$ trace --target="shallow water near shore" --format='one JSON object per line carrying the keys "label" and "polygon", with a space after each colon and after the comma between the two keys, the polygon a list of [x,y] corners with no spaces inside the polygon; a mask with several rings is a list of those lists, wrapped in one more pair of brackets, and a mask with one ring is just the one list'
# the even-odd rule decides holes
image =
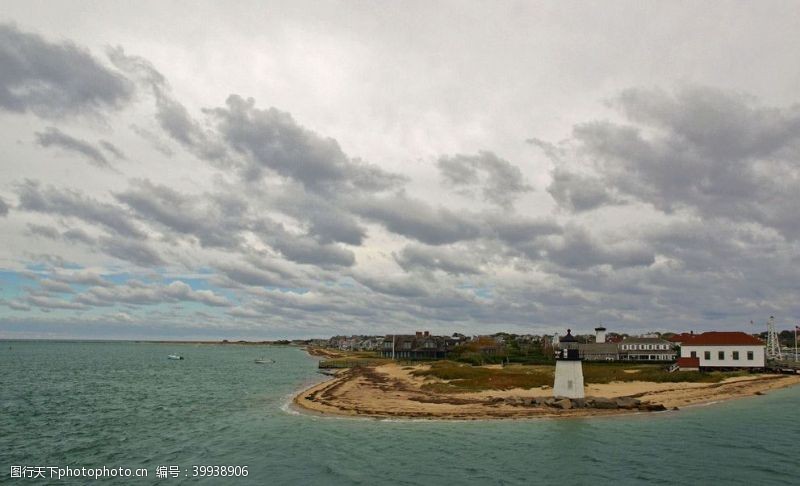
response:
{"label": "shallow water near shore", "polygon": [[[103,479],[104,484],[154,484],[184,482],[215,484],[554,484],[652,483],[659,484],[795,484],[800,476],[800,386],[760,396],[667,413],[567,420],[465,421],[371,420],[321,417],[290,412],[286,406],[295,391],[326,378],[316,372],[316,361],[298,348],[226,345],[59,342],[11,342],[0,342],[0,482],[9,481],[11,465],[148,468],[149,478]],[[182,475],[194,465],[247,465],[249,474],[246,478],[155,478],[156,466],[179,466]],[[26,484],[92,484],[84,479],[43,481],[19,480]],[[274,364],[258,365],[252,361],[262,356],[276,360]],[[185,356],[183,362],[166,359],[171,352]]]}

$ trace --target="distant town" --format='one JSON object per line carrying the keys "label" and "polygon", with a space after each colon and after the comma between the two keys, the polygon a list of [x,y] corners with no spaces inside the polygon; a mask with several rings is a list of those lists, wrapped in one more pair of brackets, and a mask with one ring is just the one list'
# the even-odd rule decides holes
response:
{"label": "distant town", "polygon": [[[559,334],[517,334],[502,332],[486,335],[466,335],[458,332],[448,335],[435,335],[427,331],[418,331],[412,334],[366,335],[339,335],[324,339],[302,339],[255,342],[249,341],[223,341],[223,343],[292,345],[354,353],[368,353],[376,357],[403,360],[436,360],[447,359],[477,365],[505,363],[542,364],[553,362],[559,346]],[[613,332],[600,325],[591,333],[573,334],[581,360],[587,361],[610,361],[668,363],[679,361],[686,369],[719,367],[734,368],[764,367],[768,353],[765,348],[769,340],[768,332],[750,333],[736,331],[686,332],[653,332],[636,335]],[[795,360],[795,331],[784,330],[775,334],[779,353],[788,360]],[[681,347],[687,351],[681,355]]]}

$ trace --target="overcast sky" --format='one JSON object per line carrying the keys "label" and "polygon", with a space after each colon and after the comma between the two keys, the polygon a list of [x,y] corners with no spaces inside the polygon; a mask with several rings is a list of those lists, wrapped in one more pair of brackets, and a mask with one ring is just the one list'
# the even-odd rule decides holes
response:
{"label": "overcast sky", "polygon": [[784,329],[800,320],[800,38],[800,2],[429,2],[47,2],[0,0],[0,337],[251,339],[430,330],[435,333],[588,332],[600,323],[617,332],[728,330],[760,331],[771,314]]}

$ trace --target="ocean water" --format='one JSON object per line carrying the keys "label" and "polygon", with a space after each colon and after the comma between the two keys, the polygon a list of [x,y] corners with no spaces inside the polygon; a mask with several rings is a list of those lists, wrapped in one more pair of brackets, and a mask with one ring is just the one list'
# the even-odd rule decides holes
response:
{"label": "ocean water", "polygon": [[[480,485],[547,484],[800,484],[800,386],[766,395],[675,412],[608,418],[556,420],[448,422],[327,418],[294,413],[286,406],[294,391],[324,378],[316,372],[316,361],[297,348],[224,345],[185,345],[138,343],[30,342],[0,342],[0,484],[175,484],[180,483],[298,485],[398,484],[405,485],[473,484]],[[146,468],[149,477],[110,478],[12,479],[11,466]],[[247,466],[248,477],[195,477],[193,465]],[[156,478],[158,466],[178,466],[179,477]],[[276,360],[275,364],[257,365],[252,361],[262,355]],[[168,353],[183,354],[184,361],[167,360]]]}

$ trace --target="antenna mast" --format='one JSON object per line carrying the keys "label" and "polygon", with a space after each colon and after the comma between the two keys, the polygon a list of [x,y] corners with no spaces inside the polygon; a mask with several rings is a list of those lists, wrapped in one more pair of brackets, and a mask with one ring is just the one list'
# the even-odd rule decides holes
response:
{"label": "antenna mast", "polygon": [[783,359],[778,338],[778,335],[774,323],[774,316],[771,315],[767,323],[767,333],[766,356],[768,360],[781,360]]}

